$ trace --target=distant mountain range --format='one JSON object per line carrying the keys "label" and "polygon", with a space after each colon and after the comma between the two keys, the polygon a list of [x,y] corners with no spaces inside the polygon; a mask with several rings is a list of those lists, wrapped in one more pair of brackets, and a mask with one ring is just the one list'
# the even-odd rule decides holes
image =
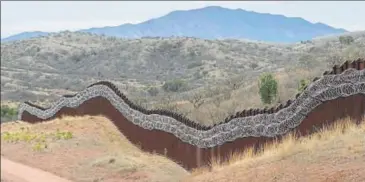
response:
{"label": "distant mountain range", "polygon": [[[112,27],[92,28],[78,31],[92,33],[102,35],[129,38],[154,37],[168,37],[175,36],[194,37],[206,39],[246,39],[273,42],[296,42],[304,40],[309,40],[315,37],[343,33],[347,31],[345,29],[335,28],[322,23],[312,23],[301,18],[293,17],[288,17],[281,15],[276,15],[265,13],[260,13],[238,9],[229,9],[216,6],[205,7],[205,8],[182,11],[174,11],[166,15],[159,18],[153,19],[137,24],[123,24],[119,26]],[[2,39],[1,42],[18,40],[47,35],[47,32],[25,32]]]}
{"label": "distant mountain range", "polygon": [[45,36],[49,34],[48,32],[34,31],[32,32],[23,32],[12,36],[6,37],[8,38],[1,39],[2,42],[11,41],[21,40],[31,38],[43,36]]}

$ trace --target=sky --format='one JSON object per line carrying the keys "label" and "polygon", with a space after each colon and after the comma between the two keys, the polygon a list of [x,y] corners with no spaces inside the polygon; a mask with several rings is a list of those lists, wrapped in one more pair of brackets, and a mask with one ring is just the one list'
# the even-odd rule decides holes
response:
{"label": "sky", "polygon": [[127,23],[139,23],[154,18],[160,17],[172,11],[179,10],[185,10],[201,8],[208,6],[219,6],[232,9],[241,9],[263,13],[279,14],[291,17],[301,17],[313,23],[319,22],[324,23],[337,28],[343,28],[349,31],[354,31],[365,30],[365,1],[265,1],[153,1],[71,1],[1,1],[1,38],[27,31],[38,31],[55,32],[67,30],[72,31],[94,27],[115,26]]}

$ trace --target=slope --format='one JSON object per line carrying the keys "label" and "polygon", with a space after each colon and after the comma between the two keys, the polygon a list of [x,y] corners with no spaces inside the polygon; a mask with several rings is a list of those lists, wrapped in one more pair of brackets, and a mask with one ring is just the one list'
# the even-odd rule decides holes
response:
{"label": "slope", "polygon": [[177,181],[188,174],[186,171],[175,163],[162,156],[155,155],[142,152],[139,148],[131,144],[117,129],[110,121],[102,117],[68,117],[34,125],[28,124],[24,122],[1,123],[1,155],[13,161],[18,162],[44,170],[73,181],[104,181],[108,182],[117,181],[164,181],[168,182]]}
{"label": "slope", "polygon": [[240,182],[247,181],[257,182],[262,181],[278,181],[282,182],[299,181],[327,182],[342,181],[365,181],[365,169],[364,165],[365,161],[365,120],[359,125],[350,124],[350,122],[345,119],[340,121],[332,127],[324,129],[317,133],[305,138],[298,140],[292,135],[286,138],[282,143],[278,143],[266,147],[260,155],[253,155],[252,151],[244,154],[233,154],[230,163],[222,165],[216,165],[211,169],[198,169],[190,176],[183,181],[194,182],[202,181],[206,182],[221,181],[223,182],[234,181]]}

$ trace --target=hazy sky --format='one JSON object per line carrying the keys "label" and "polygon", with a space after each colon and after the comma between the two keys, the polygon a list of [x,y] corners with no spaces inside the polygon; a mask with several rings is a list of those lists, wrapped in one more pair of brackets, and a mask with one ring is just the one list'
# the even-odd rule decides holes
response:
{"label": "hazy sky", "polygon": [[1,1],[1,36],[2,38],[25,31],[48,31],[75,30],[94,27],[113,26],[119,25],[125,23],[137,23],[162,16],[174,10],[184,10],[200,8],[215,5],[233,9],[241,8],[242,9],[265,13],[280,14],[292,17],[301,17],[312,22],[321,22],[339,28],[344,28],[350,31],[365,30],[365,1],[324,1],[320,2],[316,1],[306,1],[302,2],[296,1],[273,1],[269,2],[259,1],[240,1],[219,1],[204,2],[192,1],[176,1],[170,2],[166,1],[154,2],[148,1],[126,2],[108,1],[110,2],[82,1],[65,1],[61,2],[43,1],[24,2],[18,1]]}

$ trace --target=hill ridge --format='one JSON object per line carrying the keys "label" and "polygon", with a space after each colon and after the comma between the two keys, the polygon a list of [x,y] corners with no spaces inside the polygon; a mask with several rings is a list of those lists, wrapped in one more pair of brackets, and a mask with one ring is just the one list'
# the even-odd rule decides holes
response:
{"label": "hill ridge", "polygon": [[[178,10],[170,12],[163,16],[147,20],[137,24],[126,23],[118,26],[92,27],[88,29],[77,30],[83,32],[96,33],[94,34],[128,38],[139,38],[148,36],[157,37],[169,37],[173,36],[192,37],[207,39],[247,39],[274,42],[295,42],[309,40],[319,36],[348,32],[345,29],[332,27],[323,23],[312,23],[300,17],[290,17],[278,14],[264,13],[260,13],[253,11],[248,11],[241,9],[233,9],[216,6],[208,6],[208,7],[186,10]],[[22,36],[18,34],[2,39],[2,42],[24,38],[24,32]],[[27,38],[42,36],[31,32]]]}

